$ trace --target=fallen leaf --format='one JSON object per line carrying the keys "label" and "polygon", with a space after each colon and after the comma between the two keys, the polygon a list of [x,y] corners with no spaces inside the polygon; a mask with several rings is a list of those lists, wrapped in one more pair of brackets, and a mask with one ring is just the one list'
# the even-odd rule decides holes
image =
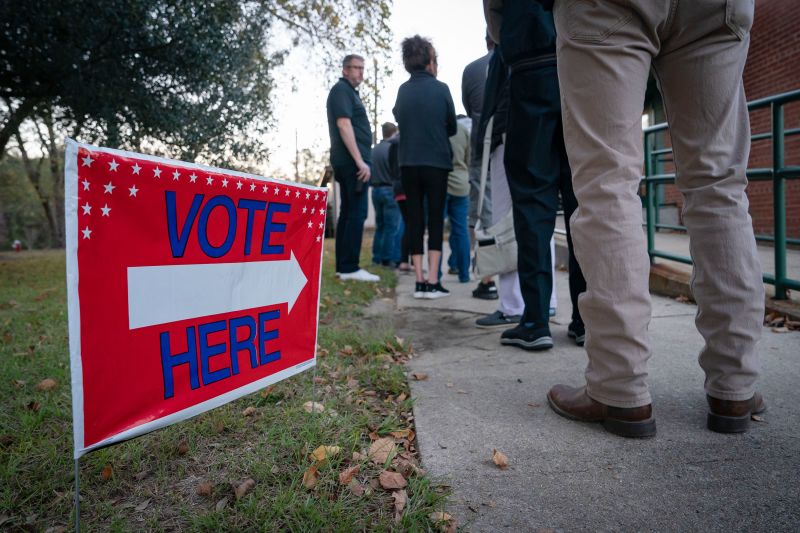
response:
{"label": "fallen leaf", "polygon": [[176,451],[178,455],[182,456],[187,454],[189,450],[188,442],[184,440],[180,442],[176,448]]}
{"label": "fallen leaf", "polygon": [[336,455],[340,452],[341,448],[337,446],[329,446],[321,445],[314,450],[311,454],[311,458],[318,462],[324,461],[329,457]]}
{"label": "fallen leaf", "polygon": [[674,299],[677,300],[675,301],[682,303],[686,303],[690,301],[687,295],[680,295]]}
{"label": "fallen leaf", "polygon": [[312,465],[304,472],[303,477],[303,485],[308,489],[312,489],[316,486],[319,476],[318,470],[316,465]]}
{"label": "fallen leaf", "polygon": [[308,401],[303,404],[303,408],[306,412],[311,413],[319,413],[324,412],[325,408],[323,404],[316,402]]}
{"label": "fallen leaf", "polygon": [[401,393],[397,398],[397,403],[403,402],[408,396],[405,392],[403,393]]}
{"label": "fallen leaf", "polygon": [[772,327],[771,330],[772,332],[779,333],[787,333],[790,331],[789,328],[785,327],[786,326],[783,326],[779,327]]}
{"label": "fallen leaf", "polygon": [[501,469],[506,469],[508,466],[508,460],[507,456],[494,448],[492,458],[493,462]]}
{"label": "fallen leaf", "polygon": [[257,409],[253,406],[249,406],[242,411],[242,415],[246,417],[249,417],[254,415],[257,411]]}
{"label": "fallen leaf", "polygon": [[243,497],[255,486],[256,482],[251,478],[248,478],[234,488],[234,493],[237,501]]}
{"label": "fallen leaf", "polygon": [[533,408],[541,407],[542,404],[538,403],[528,403],[528,407],[529,406]]}
{"label": "fallen leaf", "polygon": [[353,494],[357,496],[364,496],[367,487],[365,485],[356,483],[354,480],[348,487]]}
{"label": "fallen leaf", "polygon": [[355,475],[359,473],[360,469],[360,465],[356,465],[345,469],[339,473],[339,481],[341,485],[349,485],[353,479]]}
{"label": "fallen leaf", "polygon": [[397,336],[395,336],[395,341],[396,341],[398,345],[402,347],[404,343],[404,339]]}
{"label": "fallen leaf", "polygon": [[343,292],[344,295],[347,296],[351,295],[351,290],[349,289],[344,289]]}
{"label": "fallen leaf", "polygon": [[209,481],[204,481],[199,484],[196,489],[196,494],[200,496],[208,497],[212,495],[213,490],[213,486]]}
{"label": "fallen leaf", "polygon": [[105,481],[107,481],[112,477],[113,473],[113,469],[111,465],[109,464],[108,464],[102,469],[101,474],[101,479]]}
{"label": "fallen leaf", "polygon": [[218,512],[222,511],[226,506],[228,502],[228,498],[226,497],[217,502],[215,506],[215,510]]}
{"label": "fallen leaf", "polygon": [[400,439],[406,438],[410,438],[409,435],[413,435],[413,431],[409,429],[404,429],[402,430],[394,431],[389,433],[394,437]]}
{"label": "fallen leaf", "polygon": [[389,457],[394,455],[396,450],[394,440],[391,438],[386,437],[377,440],[371,444],[368,453],[370,459],[377,464],[381,465],[385,464]]}
{"label": "fallen leaf", "polygon": [[402,516],[402,514],[407,502],[407,492],[404,490],[398,490],[394,492],[393,491],[392,496],[394,500],[395,522],[399,522]]}
{"label": "fallen leaf", "polygon": [[266,388],[260,392],[261,397],[265,398],[271,394],[271,393],[274,389],[274,385],[271,385]]}
{"label": "fallen leaf", "polygon": [[19,390],[25,386],[27,382],[23,380],[19,380],[15,379],[13,382],[14,387]]}
{"label": "fallen leaf", "polygon": [[140,481],[144,479],[150,474],[150,470],[144,470],[135,474],[134,477],[135,480]]}
{"label": "fallen leaf", "polygon": [[375,441],[379,439],[380,438],[378,434],[376,432],[372,431],[368,434],[368,438],[369,436],[370,440]]}
{"label": "fallen leaf", "polygon": [[40,402],[36,401],[30,401],[26,406],[26,408],[32,411],[37,412],[41,407],[41,406]]}
{"label": "fallen leaf", "polygon": [[135,507],[136,512],[137,511],[143,511],[149,506],[151,499],[147,499]]}
{"label": "fallen leaf", "polygon": [[[59,526],[52,526],[46,529],[44,533],[66,533],[67,529],[67,527],[62,525],[57,525]],[[2,524],[2,520],[0,520],[0,524]]]}
{"label": "fallen leaf", "polygon": [[352,461],[357,462],[358,462],[366,458],[367,457],[361,454],[362,453],[356,452],[354,451],[352,455]]}
{"label": "fallen leaf", "polygon": [[431,521],[435,523],[442,522],[448,522],[453,518],[448,513],[440,511],[436,511],[438,512],[433,512],[428,515],[428,517]]}
{"label": "fallen leaf", "polygon": [[348,345],[345,345],[340,352],[343,355],[351,355],[353,354],[353,350],[352,346]]}
{"label": "fallen leaf", "polygon": [[389,490],[401,489],[407,486],[407,481],[400,473],[388,471],[382,471],[379,476],[379,482],[382,488]]}
{"label": "fallen leaf", "polygon": [[765,423],[765,420],[760,416],[756,414],[752,414],[751,416],[751,420]]}
{"label": "fallen leaf", "polygon": [[451,382],[449,382],[445,384],[449,388],[455,387],[453,386],[455,385]]}
{"label": "fallen leaf", "polygon": [[36,387],[37,390],[46,391],[50,391],[56,388],[58,384],[54,379],[50,378],[46,378],[37,384]]}
{"label": "fallen leaf", "polygon": [[415,380],[420,381],[427,380],[428,378],[428,374],[424,373],[412,373],[412,376]]}
{"label": "fallen leaf", "polygon": [[351,389],[357,389],[359,385],[358,381],[352,378],[351,378],[347,380],[346,386]]}

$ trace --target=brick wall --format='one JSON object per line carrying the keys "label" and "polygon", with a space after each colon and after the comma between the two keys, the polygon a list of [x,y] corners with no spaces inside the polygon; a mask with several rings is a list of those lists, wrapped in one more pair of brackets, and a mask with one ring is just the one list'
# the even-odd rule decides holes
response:
{"label": "brick wall", "polygon": [[[751,44],[743,78],[748,101],[800,88],[800,10],[796,0],[757,0],[754,24],[751,33]],[[750,205],[750,211],[756,233],[773,234],[773,202],[771,181],[752,181],[747,189]],[[800,238],[800,179],[786,181],[787,236]],[[764,168],[772,166],[772,145],[769,139],[754,142],[751,149],[749,168]],[[753,133],[768,133],[771,127],[771,113],[768,108],[751,112],[751,128]],[[785,165],[800,165],[800,134],[785,139]],[[795,102],[784,107],[784,125],[786,129],[800,127],[800,102]],[[665,201],[676,205],[679,211],[682,206],[682,199],[673,185],[665,186]]]}

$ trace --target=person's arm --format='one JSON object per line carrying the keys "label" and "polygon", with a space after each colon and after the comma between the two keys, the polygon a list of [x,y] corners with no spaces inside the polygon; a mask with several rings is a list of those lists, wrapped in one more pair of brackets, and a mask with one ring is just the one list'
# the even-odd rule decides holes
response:
{"label": "person's arm", "polygon": [[336,124],[341,136],[342,140],[351,156],[354,160],[358,170],[357,175],[358,179],[365,182],[369,180],[371,172],[369,167],[364,161],[358,149],[352,124],[350,119],[346,117],[340,117],[336,119]]}
{"label": "person's arm", "polygon": [[462,75],[461,91],[462,95],[462,104],[466,110],[466,114],[469,118],[473,116],[472,110],[470,104],[469,92],[470,92],[468,76],[468,71],[469,67],[466,67],[463,72]]}
{"label": "person's arm", "polygon": [[445,90],[447,110],[446,122],[447,132],[448,137],[454,136],[457,131],[456,117],[454,105],[449,89],[446,85],[443,84]]}

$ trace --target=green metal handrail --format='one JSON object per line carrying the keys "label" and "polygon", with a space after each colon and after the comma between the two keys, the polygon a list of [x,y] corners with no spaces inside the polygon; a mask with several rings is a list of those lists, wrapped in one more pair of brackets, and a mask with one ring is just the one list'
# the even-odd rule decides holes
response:
{"label": "green metal handrail", "polygon": [[[751,141],[772,139],[772,168],[747,169],[747,176],[750,181],[773,181],[773,218],[774,230],[773,235],[756,235],[757,240],[774,242],[775,264],[774,274],[762,273],[763,282],[775,285],[775,299],[787,299],[787,289],[800,290],[800,280],[788,278],[786,254],[787,244],[800,244],[800,239],[786,237],[786,216],[785,183],[787,179],[800,179],[800,166],[785,166],[785,137],[800,134],[800,128],[784,129],[784,106],[788,103],[800,100],[800,89],[755,100],[748,103],[748,110],[771,108],[772,119],[771,132],[752,134]],[[685,226],[659,223],[658,212],[661,205],[657,202],[658,188],[668,183],[675,183],[675,173],[655,173],[654,166],[655,158],[672,153],[672,147],[657,147],[655,137],[657,133],[666,131],[669,126],[665,123],[643,128],[644,138],[644,174],[645,194],[643,200],[646,214],[645,219],[649,259],[661,258],[692,265],[692,258],[655,249],[655,234],[657,229],[687,230]]]}

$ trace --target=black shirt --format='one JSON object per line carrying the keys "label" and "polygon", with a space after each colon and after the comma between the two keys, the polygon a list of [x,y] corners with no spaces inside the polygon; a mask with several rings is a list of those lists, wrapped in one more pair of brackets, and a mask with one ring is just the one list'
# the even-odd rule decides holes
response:
{"label": "black shirt", "polygon": [[452,170],[452,153],[449,137],[455,134],[457,129],[454,105],[448,86],[426,71],[414,71],[409,80],[401,85],[393,112],[402,133],[399,145],[399,166],[426,166],[448,170]]}
{"label": "black shirt", "polygon": [[372,164],[370,181],[370,185],[374,187],[387,186],[392,186],[392,167],[390,159],[390,143],[388,139],[384,139],[377,144],[372,149]]}
{"label": "black shirt", "polygon": [[344,78],[341,78],[331,90],[328,97],[326,106],[331,146],[330,160],[332,166],[353,165],[354,161],[343,141],[336,123],[338,118],[349,118],[353,128],[357,147],[364,162],[370,162],[370,151],[372,135],[366,110],[355,88]]}

